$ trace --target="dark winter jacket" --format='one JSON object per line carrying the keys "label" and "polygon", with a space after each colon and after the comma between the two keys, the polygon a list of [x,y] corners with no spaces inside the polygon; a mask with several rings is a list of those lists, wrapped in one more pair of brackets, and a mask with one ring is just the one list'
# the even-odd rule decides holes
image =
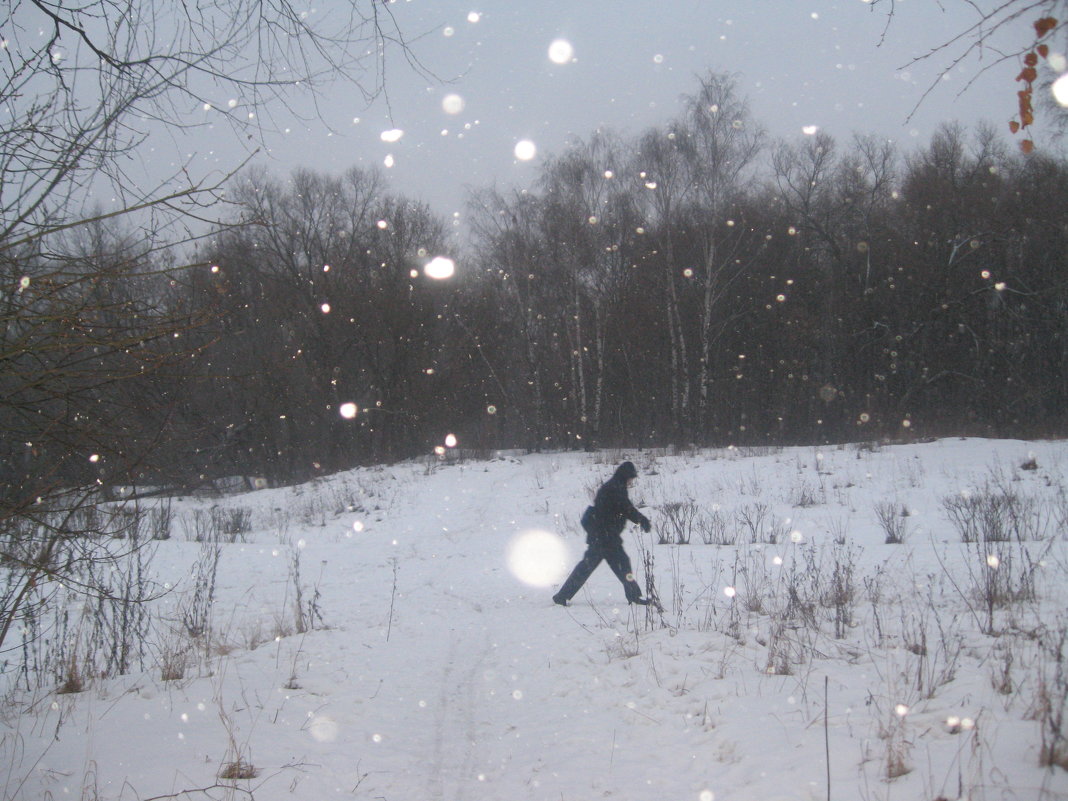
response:
{"label": "dark winter jacket", "polygon": [[596,494],[593,506],[588,510],[589,514],[584,516],[583,524],[590,539],[616,537],[620,536],[628,520],[641,525],[644,530],[649,531],[650,521],[634,507],[629,498],[627,484],[630,479],[637,477],[637,470],[631,461],[625,461],[616,470],[610,479],[603,484]]}

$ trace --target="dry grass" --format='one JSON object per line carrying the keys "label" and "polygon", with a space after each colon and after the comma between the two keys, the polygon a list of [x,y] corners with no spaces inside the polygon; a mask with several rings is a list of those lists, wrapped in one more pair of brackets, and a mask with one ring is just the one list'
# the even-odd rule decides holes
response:
{"label": "dry grass", "polygon": [[226,780],[252,779],[259,775],[259,769],[250,763],[240,758],[224,764],[218,774],[218,778]]}

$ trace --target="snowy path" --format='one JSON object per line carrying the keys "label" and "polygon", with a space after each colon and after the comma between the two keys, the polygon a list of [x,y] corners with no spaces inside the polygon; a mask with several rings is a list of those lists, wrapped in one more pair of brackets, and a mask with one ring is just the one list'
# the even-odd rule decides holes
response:
{"label": "snowy path", "polygon": [[[569,786],[576,774],[590,774],[599,797],[645,798],[649,748],[662,742],[670,712],[652,707],[649,685],[658,679],[643,659],[631,659],[620,635],[632,626],[616,580],[606,571],[590,582],[598,607],[592,608],[583,595],[572,610],[552,606],[549,590],[523,587],[508,571],[504,561],[510,537],[518,529],[555,524],[537,509],[537,487],[516,489],[511,481],[529,481],[529,469],[514,479],[495,476],[490,488],[480,486],[483,477],[472,472],[467,483],[450,476],[448,496],[427,492],[406,520],[394,521],[389,530],[413,531],[411,545],[402,537],[380,543],[379,575],[367,578],[385,605],[392,589],[384,584],[381,566],[397,558],[397,595],[387,643],[379,619],[376,640],[361,653],[360,674],[377,674],[382,680],[361,716],[370,746],[360,742],[360,771],[368,774],[359,788],[373,798],[426,798],[432,801],[468,801],[506,797],[559,799],[589,797],[590,788]],[[531,512],[485,505],[487,492],[522,498],[529,488]],[[413,529],[428,519],[441,531],[434,538],[419,537]],[[345,621],[344,629],[359,630],[362,621]],[[680,713],[679,735],[686,729],[686,713]],[[467,521],[461,530],[448,525],[449,521]],[[343,569],[332,559],[331,573]],[[577,556],[582,542],[571,542]]]}

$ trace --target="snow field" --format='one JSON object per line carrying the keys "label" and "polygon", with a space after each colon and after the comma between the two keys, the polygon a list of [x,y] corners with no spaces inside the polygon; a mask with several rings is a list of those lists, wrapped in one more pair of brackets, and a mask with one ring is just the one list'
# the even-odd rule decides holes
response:
{"label": "snow field", "polygon": [[[423,462],[352,471],[298,487],[175,502],[173,538],[156,544],[149,569],[156,581],[173,589],[155,602],[144,670],[90,681],[81,693],[17,687],[10,655],[0,733],[3,799],[73,796],[106,799],[326,798],[451,799],[827,799],[849,799],[1061,798],[1068,795],[1068,771],[1040,766],[1052,715],[1063,714],[1068,677],[1055,671],[1067,628],[1066,444],[968,439],[906,445],[703,451],[693,453],[505,454],[489,461]],[[625,457],[642,473],[630,496],[654,522],[652,535],[629,530],[624,537],[640,584],[649,563],[664,612],[627,607],[615,576],[602,565],[568,609],[554,606],[549,597],[584,549],[577,521],[593,491]],[[192,647],[176,623],[188,609],[206,544],[187,541],[181,521],[209,507],[251,509],[251,531],[219,547],[209,634]],[[1036,538],[1022,543],[964,544],[946,509],[945,498],[970,498],[1013,493]],[[526,565],[508,562],[518,538],[530,531],[550,532],[564,552],[521,551]],[[890,545],[876,508],[883,503],[904,510],[904,543]],[[182,678],[164,681],[161,666],[168,645],[188,646]],[[692,504],[691,543],[679,545],[670,521]],[[982,588],[1019,596],[985,609]],[[234,764],[250,767],[251,778],[219,779]],[[710,530],[737,544],[705,545]],[[1008,584],[990,584],[985,569],[1009,576]]]}

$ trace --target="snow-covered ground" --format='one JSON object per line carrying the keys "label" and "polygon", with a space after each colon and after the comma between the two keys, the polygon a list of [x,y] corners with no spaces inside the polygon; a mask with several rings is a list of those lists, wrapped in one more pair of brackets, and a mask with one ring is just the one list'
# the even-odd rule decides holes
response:
{"label": "snow-covered ground", "polygon": [[[0,788],[3,799],[384,799],[388,801],[477,799],[770,801],[880,799],[1068,799],[1068,770],[1040,766],[1068,695],[1065,637],[1068,630],[1068,443],[947,439],[925,444],[660,453],[504,454],[487,461],[422,462],[351,471],[301,486],[173,502],[172,538],[155,544],[148,573],[169,591],[152,603],[144,670],[87,682],[82,692],[12,689],[20,657],[8,653],[4,711],[0,725]],[[630,527],[624,538],[642,586],[650,572],[664,611],[626,606],[618,580],[602,565],[568,609],[553,605],[551,595],[584,550],[577,519],[599,485],[625,457],[642,473],[630,496],[654,522],[651,535]],[[211,506],[252,514],[244,541],[223,545],[213,573],[211,545],[191,541]],[[954,517],[1012,529],[1013,543],[964,543]],[[214,603],[202,637],[190,637],[190,625],[214,575]],[[218,778],[237,763],[253,778]],[[886,544],[888,531],[905,542]]]}

